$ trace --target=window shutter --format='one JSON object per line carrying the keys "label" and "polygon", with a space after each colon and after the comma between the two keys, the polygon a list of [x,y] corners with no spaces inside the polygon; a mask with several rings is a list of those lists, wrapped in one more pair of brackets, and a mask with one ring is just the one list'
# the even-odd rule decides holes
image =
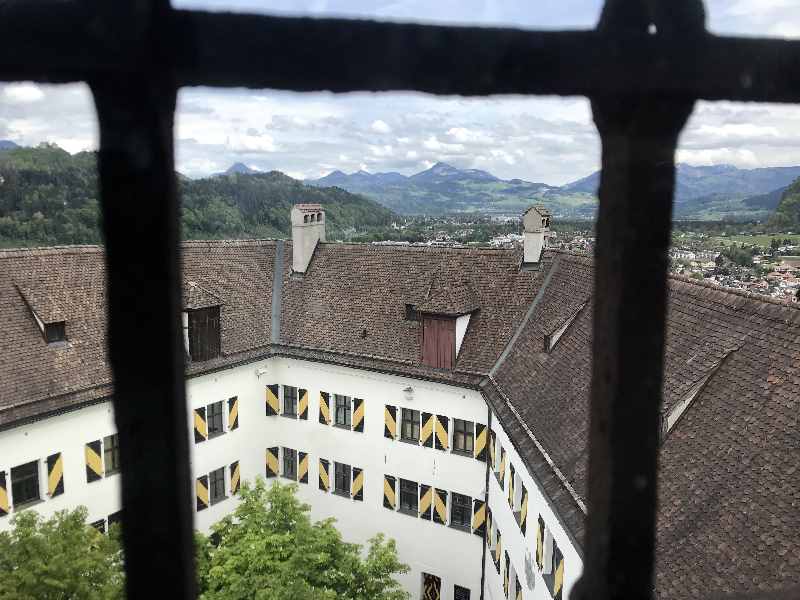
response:
{"label": "window shutter", "polygon": [[87,482],[92,482],[101,479],[103,476],[103,471],[101,453],[101,441],[99,440],[88,442],[85,446],[85,458]]}
{"label": "window shutter", "polygon": [[490,429],[489,434],[489,452],[490,464],[493,469],[496,464],[496,435],[494,431]]}
{"label": "window shutter", "polygon": [[7,489],[6,477],[6,473],[4,471],[0,471],[0,517],[7,516],[10,511],[10,507]]}
{"label": "window shutter", "polygon": [[352,476],[351,495],[353,499],[357,501],[363,501],[363,470],[354,466],[352,469]]}
{"label": "window shutter", "polygon": [[359,398],[353,398],[353,412],[352,419],[353,431],[358,432],[364,432],[364,413],[365,409],[364,404],[364,400]]}
{"label": "window shutter", "polygon": [[521,508],[520,513],[519,522],[521,531],[524,537],[526,533],[527,526],[528,498],[528,492],[523,483],[522,488]]}
{"label": "window shutter", "polygon": [[523,600],[523,597],[522,588],[518,577],[515,574],[515,600]]}
{"label": "window shutter", "polygon": [[491,548],[493,544],[492,527],[492,513],[491,508],[487,506],[486,509],[486,534],[487,546]]}
{"label": "window shutter", "polygon": [[383,506],[394,511],[396,507],[396,478],[389,475],[384,475],[384,489]]}
{"label": "window shutter", "polygon": [[194,439],[195,443],[199,443],[205,441],[207,438],[206,407],[201,407],[193,411],[194,417]]}
{"label": "window shutter", "polygon": [[298,479],[299,483],[308,484],[308,454],[304,452],[299,452]]}
{"label": "window shutter", "polygon": [[509,464],[509,470],[508,493],[508,503],[513,512],[514,504],[514,498],[515,470],[512,464]]}
{"label": "window shutter", "polygon": [[441,578],[435,575],[424,573],[423,576],[423,596],[422,600],[441,600]]}
{"label": "window shutter", "polygon": [[420,434],[422,446],[432,448],[433,446],[433,440],[435,425],[435,415],[423,411],[422,416],[422,426]]}
{"label": "window shutter", "polygon": [[302,420],[308,420],[308,390],[300,388],[298,391],[299,398],[298,403],[298,408],[299,418]]}
{"label": "window shutter", "polygon": [[420,495],[419,502],[419,516],[424,519],[431,520],[432,516],[432,500],[433,490],[430,485],[420,484],[419,495]]}
{"label": "window shutter", "polygon": [[442,524],[447,524],[447,498],[448,492],[444,490],[435,489],[433,498],[434,500],[434,506],[433,521]]}
{"label": "window shutter", "polygon": [[321,458],[319,460],[319,489],[328,492],[330,488],[329,473],[329,461]]}
{"label": "window shutter", "polygon": [[486,528],[486,507],[483,501],[476,499],[474,499],[473,510],[472,528],[474,535],[483,536]]}
{"label": "window shutter", "polygon": [[64,493],[63,469],[62,453],[57,453],[47,457],[48,489],[48,494],[52,497],[60,495]]}
{"label": "window shutter", "polygon": [[396,416],[397,410],[395,406],[385,405],[385,420],[384,437],[389,438],[393,440],[396,439],[397,428],[396,423]]}
{"label": "window shutter", "polygon": [[500,575],[500,569],[502,553],[502,537],[501,533],[499,529],[497,529],[497,542],[495,548],[494,559],[496,571]]}
{"label": "window shutter", "polygon": [[233,397],[228,400],[229,415],[228,416],[228,427],[229,431],[237,429],[239,425],[238,414],[238,408],[239,406],[238,397]]}
{"label": "window shutter", "polygon": [[208,476],[204,475],[196,479],[196,507],[198,512],[206,509],[209,505]]}
{"label": "window shutter", "polygon": [[500,464],[498,470],[498,479],[501,490],[504,488],[505,473],[506,465],[506,455],[505,450],[501,447],[501,453]]}
{"label": "window shutter", "polygon": [[553,589],[553,600],[562,600],[562,595],[564,571],[564,563],[563,554],[554,542],[553,551],[554,574]]}
{"label": "window shutter", "polygon": [[509,556],[507,551],[504,551],[504,557],[505,561],[503,583],[504,593],[507,598],[509,594],[509,570],[510,565]]}
{"label": "window shutter", "polygon": [[487,454],[486,449],[487,434],[486,433],[486,426],[476,423],[475,428],[474,456],[477,460],[485,462]]}
{"label": "window shutter", "polygon": [[239,492],[240,484],[240,472],[239,461],[236,461],[230,464],[230,485],[231,495],[235,495]]}
{"label": "window shutter", "polygon": [[538,570],[542,572],[543,566],[543,553],[544,535],[545,525],[540,514],[537,521],[536,542],[536,555],[535,560]]}
{"label": "window shutter", "polygon": [[279,466],[278,455],[279,457],[279,447],[272,447],[266,449],[266,477],[268,478],[277,477]]}
{"label": "window shutter", "polygon": [[274,416],[278,415],[280,402],[279,401],[279,384],[273,384],[266,386],[266,416]]}
{"label": "window shutter", "polygon": [[447,416],[438,415],[436,419],[435,440],[435,448],[441,450],[447,450],[449,447],[449,441],[448,426],[449,420]]}
{"label": "window shutter", "polygon": [[330,425],[331,421],[330,408],[330,395],[328,392],[324,392],[320,391],[319,416],[319,423],[326,425]]}

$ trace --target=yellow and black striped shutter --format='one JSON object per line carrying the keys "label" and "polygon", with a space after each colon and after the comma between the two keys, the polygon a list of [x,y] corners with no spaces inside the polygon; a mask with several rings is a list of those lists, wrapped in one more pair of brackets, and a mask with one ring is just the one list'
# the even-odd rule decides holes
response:
{"label": "yellow and black striped shutter", "polygon": [[499,529],[497,529],[497,540],[495,548],[494,560],[496,571],[500,575],[500,571],[502,552],[502,537],[501,533]]}
{"label": "yellow and black striped shutter", "polygon": [[384,416],[385,420],[384,436],[393,440],[396,439],[396,407],[387,405],[385,407],[385,412]]}
{"label": "yellow and black striped shutter", "polygon": [[228,418],[228,427],[229,431],[237,429],[239,425],[239,419],[238,410],[239,406],[238,397],[233,397],[228,400],[228,407],[229,411]]}
{"label": "yellow and black striped shutter", "polygon": [[512,464],[509,464],[509,470],[508,493],[508,503],[513,511],[514,505],[514,496],[515,470]]}
{"label": "yellow and black striped shutter", "polygon": [[486,447],[487,437],[486,426],[476,423],[475,429],[474,457],[480,461],[486,461],[487,452]]}
{"label": "yellow and black striped shutter", "polygon": [[207,437],[206,407],[201,407],[193,410],[194,422],[194,439],[195,443],[199,443],[205,441]]}
{"label": "yellow and black striped shutter", "polygon": [[505,449],[501,448],[500,462],[498,470],[500,488],[502,489],[504,488],[506,465],[506,454]]}
{"label": "yellow and black striped shutter", "polygon": [[97,440],[87,443],[85,446],[85,458],[87,482],[92,482],[101,479],[103,475],[103,471],[101,455],[101,440]]}
{"label": "yellow and black striped shutter", "polygon": [[521,584],[518,577],[515,574],[515,600],[523,600],[523,594]]}
{"label": "yellow and black striped shutter", "polygon": [[447,450],[449,447],[449,437],[448,428],[449,420],[447,416],[438,415],[436,419],[435,430],[435,448],[441,450]]}
{"label": "yellow and black striped shutter", "polygon": [[510,565],[509,556],[507,551],[504,551],[504,558],[505,562],[504,571],[503,583],[504,593],[507,598],[509,595],[509,577]]}
{"label": "yellow and black striped shutter", "polygon": [[266,416],[276,416],[279,412],[279,384],[273,384],[266,386]]}
{"label": "yellow and black striped shutter", "polygon": [[486,507],[483,501],[476,499],[474,499],[473,510],[472,527],[473,533],[479,536],[483,536],[486,528]]}
{"label": "yellow and black striped shutter", "polygon": [[298,392],[299,396],[299,402],[298,407],[299,419],[304,420],[308,420],[308,390],[300,388]]}
{"label": "yellow and black striped shutter", "polygon": [[384,475],[384,479],[383,506],[394,511],[396,507],[396,479],[394,476]]}
{"label": "yellow and black striped shutter", "polygon": [[522,484],[521,505],[519,521],[521,531],[524,537],[526,533],[527,525],[528,499],[528,492],[524,484]]}
{"label": "yellow and black striped shutter", "polygon": [[441,578],[435,575],[424,573],[423,576],[423,596],[422,600],[441,600]]}
{"label": "yellow and black striped shutter", "polygon": [[447,500],[448,492],[444,490],[435,489],[433,498],[434,500],[434,506],[433,521],[442,524],[447,524]]}
{"label": "yellow and black striped shutter", "polygon": [[240,488],[240,470],[239,461],[236,461],[230,464],[230,486],[231,494],[234,495],[238,493]]}
{"label": "yellow and black striped shutter", "polygon": [[299,483],[308,484],[308,462],[309,462],[307,453],[303,452],[299,452],[298,455],[299,459],[298,472],[298,479]]}
{"label": "yellow and black striped shutter", "polygon": [[353,431],[358,432],[364,432],[364,410],[365,412],[364,400],[359,398],[353,398],[353,408],[352,421]]}
{"label": "yellow and black striped shutter", "polygon": [[491,547],[493,545],[492,528],[492,513],[491,508],[487,506],[486,509],[486,534],[487,546]]}
{"label": "yellow and black striped shutter", "polygon": [[49,496],[54,497],[64,493],[63,468],[63,462],[61,453],[57,453],[47,457],[48,489]]}
{"label": "yellow and black striped shutter", "polygon": [[206,475],[196,478],[196,507],[198,512],[206,509],[209,505],[208,478]]}
{"label": "yellow and black striped shutter", "polygon": [[7,490],[6,475],[5,471],[0,471],[0,517],[7,516],[10,510],[9,499]]}
{"label": "yellow and black striped shutter", "polygon": [[563,555],[558,547],[554,543],[553,548],[553,569],[554,573],[553,586],[553,600],[562,600],[562,596],[564,572],[564,560]]}
{"label": "yellow and black striped shutter", "polygon": [[330,395],[328,392],[324,392],[320,391],[319,414],[319,423],[326,425],[329,425],[331,422],[330,407]]}
{"label": "yellow and black striped shutter", "polygon": [[363,501],[363,485],[364,481],[363,470],[353,466],[352,471],[351,495],[354,501]]}
{"label": "yellow and black striped shutter", "polygon": [[424,519],[431,520],[432,516],[433,494],[433,490],[430,485],[420,484],[419,489],[419,516]]}
{"label": "yellow and black striped shutter", "polygon": [[330,490],[329,471],[329,461],[325,459],[319,458],[319,479],[318,483],[319,489],[326,492]]}
{"label": "yellow and black striped shutter", "polygon": [[433,446],[433,442],[435,426],[435,414],[424,412],[422,414],[422,425],[420,433],[421,442],[422,446],[432,448]]}
{"label": "yellow and black striped shutter", "polygon": [[490,429],[489,434],[489,458],[491,467],[494,468],[496,464],[496,435],[494,431]]}
{"label": "yellow and black striped shutter", "polygon": [[265,457],[266,477],[269,478],[276,477],[278,473],[279,463],[278,457],[279,455],[279,447],[270,447],[272,448],[267,448]]}
{"label": "yellow and black striped shutter", "polygon": [[536,542],[536,552],[535,561],[539,571],[543,570],[543,547],[545,526],[542,518],[540,514],[537,521]]}

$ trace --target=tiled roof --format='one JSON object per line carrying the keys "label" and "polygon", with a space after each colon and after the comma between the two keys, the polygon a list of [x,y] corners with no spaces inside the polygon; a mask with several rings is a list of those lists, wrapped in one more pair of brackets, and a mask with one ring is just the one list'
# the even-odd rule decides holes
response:
{"label": "tiled roof", "polygon": [[[547,251],[537,271],[520,270],[520,251],[505,249],[466,249],[335,244],[319,243],[305,275],[291,273],[291,243],[285,244],[280,301],[272,303],[276,242],[256,241],[186,242],[183,247],[185,305],[221,305],[222,357],[187,366],[188,377],[275,354],[370,369],[480,389],[577,543],[581,543],[587,484],[587,447],[591,369],[593,263],[589,257]],[[657,598],[675,600],[732,591],[767,590],[800,583],[800,428],[800,309],[674,277],[670,284],[663,413],[689,398],[693,400],[664,440],[660,458],[657,575]],[[0,343],[7,351],[0,355],[0,426],[105,398],[112,393],[105,353],[105,270],[102,251],[94,246],[0,252]],[[451,314],[475,309],[454,370],[433,369],[420,364],[420,322],[406,319],[406,303]],[[48,347],[19,292],[45,312],[65,315],[68,346]],[[271,311],[280,306],[280,333],[273,339]],[[548,353],[544,338],[569,323]]]}

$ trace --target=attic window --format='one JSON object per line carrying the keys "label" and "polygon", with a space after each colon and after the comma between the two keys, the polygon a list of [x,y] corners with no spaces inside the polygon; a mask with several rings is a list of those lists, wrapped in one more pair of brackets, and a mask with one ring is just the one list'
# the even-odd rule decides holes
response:
{"label": "attic window", "polygon": [[549,353],[553,350],[563,334],[566,332],[585,307],[588,302],[585,302],[576,310],[555,330],[549,334],[545,335],[544,342],[544,351]]}
{"label": "attic window", "polygon": [[44,325],[44,333],[45,339],[48,344],[55,344],[67,341],[66,340],[65,325],[65,321],[59,321],[61,322],[48,323]]}
{"label": "attic window", "polygon": [[423,319],[422,361],[424,365],[439,368],[453,368],[455,361],[456,339],[456,319],[448,317],[436,317],[426,314]]}
{"label": "attic window", "polygon": [[220,355],[220,306],[216,306],[187,311],[188,317],[188,353],[191,361],[196,362],[213,359]]}
{"label": "attic window", "polygon": [[419,314],[416,309],[415,305],[407,303],[405,305],[405,320],[410,321],[419,321]]}

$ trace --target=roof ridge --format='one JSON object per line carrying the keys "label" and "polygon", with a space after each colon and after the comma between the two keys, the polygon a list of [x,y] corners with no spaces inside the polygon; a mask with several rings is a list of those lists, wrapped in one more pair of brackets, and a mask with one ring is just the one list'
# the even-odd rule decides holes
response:
{"label": "roof ridge", "polygon": [[25,255],[41,255],[64,254],[87,254],[91,253],[104,252],[104,247],[100,245],[86,244],[80,244],[76,245],[37,246],[33,247],[4,248],[0,248],[0,258],[10,258]]}

